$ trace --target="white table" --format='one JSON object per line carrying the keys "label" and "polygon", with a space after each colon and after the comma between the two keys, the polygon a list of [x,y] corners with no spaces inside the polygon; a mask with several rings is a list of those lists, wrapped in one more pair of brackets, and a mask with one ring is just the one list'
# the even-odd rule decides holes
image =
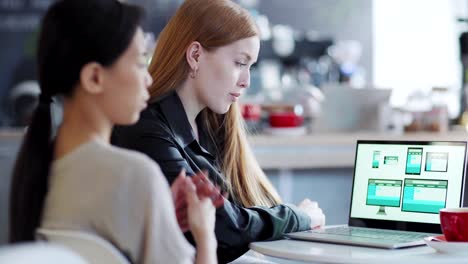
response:
{"label": "white table", "polygon": [[250,244],[250,248],[256,252],[261,253],[257,258],[274,263],[290,264],[303,263],[386,263],[393,263],[403,264],[407,263],[416,264],[436,264],[468,263],[468,255],[452,255],[439,253],[427,246],[416,247],[412,248],[395,250],[379,249],[362,247],[330,244],[314,242],[310,242],[285,239],[286,240],[280,240],[268,242],[256,242]]}

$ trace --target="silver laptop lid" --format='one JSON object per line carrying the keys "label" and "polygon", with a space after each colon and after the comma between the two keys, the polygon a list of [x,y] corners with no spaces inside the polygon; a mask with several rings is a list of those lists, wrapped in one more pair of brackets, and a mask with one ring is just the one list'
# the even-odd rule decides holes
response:
{"label": "silver laptop lid", "polygon": [[463,198],[465,190],[466,142],[418,141],[409,142],[397,141],[358,141],[356,151],[355,163],[349,225],[426,232],[440,232],[439,208],[448,207],[459,207],[464,205]]}

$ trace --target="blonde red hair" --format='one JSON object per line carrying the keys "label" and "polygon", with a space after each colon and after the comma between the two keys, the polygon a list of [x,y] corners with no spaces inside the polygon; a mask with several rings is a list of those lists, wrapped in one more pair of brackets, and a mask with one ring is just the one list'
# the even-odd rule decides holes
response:
{"label": "blonde red hair", "polygon": [[[230,0],[186,0],[180,7],[161,33],[149,69],[153,82],[149,89],[152,102],[176,89],[188,78],[191,69],[186,59],[186,50],[192,42],[198,41],[207,52],[242,39],[260,35],[258,29],[249,12]],[[272,206],[280,202],[280,198],[273,186],[269,181],[256,160],[248,144],[242,118],[240,114],[238,105],[234,102],[226,114],[219,115],[207,108],[202,111],[202,118],[209,135],[215,143],[219,153],[218,158],[223,172],[226,178],[227,188],[232,197],[246,207],[259,205]]]}

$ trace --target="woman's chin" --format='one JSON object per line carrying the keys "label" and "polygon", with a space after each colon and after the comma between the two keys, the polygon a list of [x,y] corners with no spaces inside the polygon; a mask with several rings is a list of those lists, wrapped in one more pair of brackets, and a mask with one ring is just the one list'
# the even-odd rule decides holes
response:
{"label": "woman's chin", "polygon": [[121,125],[125,126],[128,125],[132,125],[136,123],[139,119],[140,117],[140,113],[139,113],[132,115],[127,118],[119,120],[115,122],[113,122],[117,125]]}
{"label": "woman's chin", "polygon": [[226,114],[229,110],[231,106],[231,104],[227,104],[229,105],[225,106],[219,114]]}

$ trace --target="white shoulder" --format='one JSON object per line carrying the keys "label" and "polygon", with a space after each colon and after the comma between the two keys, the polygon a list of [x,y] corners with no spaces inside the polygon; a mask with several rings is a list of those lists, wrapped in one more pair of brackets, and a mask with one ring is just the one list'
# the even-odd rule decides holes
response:
{"label": "white shoulder", "polygon": [[166,181],[166,180],[158,164],[153,160],[146,156],[146,155],[136,151],[121,148],[113,146],[111,146],[112,163],[114,164],[114,168],[116,173],[120,174],[122,173],[127,174],[131,174],[127,177],[131,177],[132,181],[137,181],[141,184],[154,184],[161,185],[161,181]]}

